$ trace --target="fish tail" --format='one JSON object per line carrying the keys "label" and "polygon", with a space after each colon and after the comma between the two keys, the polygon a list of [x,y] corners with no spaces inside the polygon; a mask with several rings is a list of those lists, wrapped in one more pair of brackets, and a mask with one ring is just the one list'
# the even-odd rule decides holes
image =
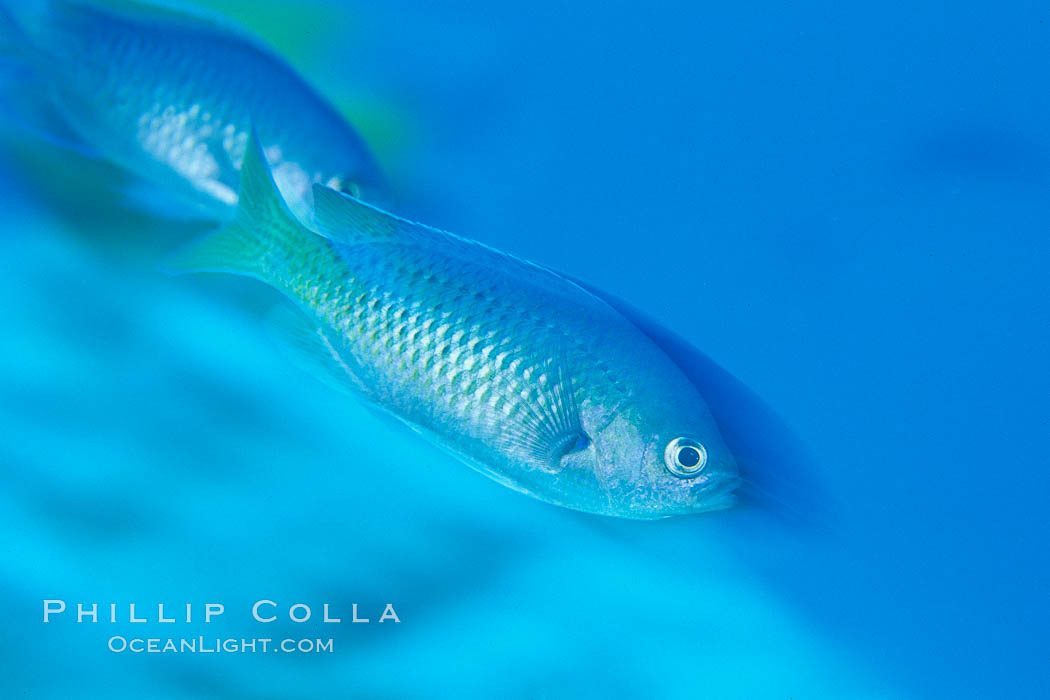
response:
{"label": "fish tail", "polygon": [[318,236],[304,227],[288,208],[273,178],[258,138],[253,129],[243,161],[238,206],[233,221],[179,252],[167,262],[166,268],[173,273],[208,271],[232,273],[256,278],[278,287],[284,263]]}

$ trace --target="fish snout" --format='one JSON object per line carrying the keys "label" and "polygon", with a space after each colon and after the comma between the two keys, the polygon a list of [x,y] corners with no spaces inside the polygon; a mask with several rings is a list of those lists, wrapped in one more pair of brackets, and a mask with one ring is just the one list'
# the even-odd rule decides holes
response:
{"label": "fish snout", "polygon": [[700,510],[716,510],[731,507],[736,501],[735,491],[742,485],[742,480],[735,470],[731,472],[714,473],[702,482],[693,485],[690,490],[690,500],[698,506]]}

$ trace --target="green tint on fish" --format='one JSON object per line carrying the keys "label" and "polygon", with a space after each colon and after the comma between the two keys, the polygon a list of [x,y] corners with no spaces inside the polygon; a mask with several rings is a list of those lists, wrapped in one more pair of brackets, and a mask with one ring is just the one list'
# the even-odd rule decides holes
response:
{"label": "green tint on fish", "polygon": [[184,255],[177,264],[178,269],[224,271],[256,277],[286,294],[301,310],[283,331],[298,353],[339,385],[396,417],[500,483],[552,503],[587,512],[642,519],[725,508],[733,504],[738,469],[697,389],[656,345],[604,301],[552,271],[454,235],[397,218],[321,185],[314,188],[316,233],[304,227],[285,207],[257,143],[246,154],[237,219]]}
{"label": "green tint on fish", "polygon": [[[28,67],[31,80],[19,89],[42,97],[73,132],[72,138],[57,134],[55,125],[35,122],[27,126],[52,140],[112,161],[157,188],[153,195],[174,195],[209,216],[223,220],[231,218],[238,200],[239,172],[251,128],[257,129],[281,192],[296,215],[308,220],[312,210],[312,184],[320,182],[382,205],[388,201],[387,186],[371,153],[358,133],[282,59],[243,32],[206,18],[137,2],[108,3],[105,7],[81,0],[0,0],[0,43]],[[35,113],[21,121],[44,122],[43,115]]]}

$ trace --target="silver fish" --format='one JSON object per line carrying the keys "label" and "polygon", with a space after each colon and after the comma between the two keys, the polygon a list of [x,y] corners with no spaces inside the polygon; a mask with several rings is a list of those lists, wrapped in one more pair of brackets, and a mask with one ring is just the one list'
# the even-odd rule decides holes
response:
{"label": "silver fish", "polygon": [[[341,116],[279,57],[240,31],[213,20],[164,8],[124,2],[116,9],[65,0],[30,0],[18,3],[0,0],[0,47],[21,58],[32,80],[20,88],[34,95],[46,95],[48,103],[72,131],[73,147],[113,161],[155,187],[155,194],[176,195],[198,213],[225,220],[235,211],[240,166],[252,126],[261,137],[280,190],[297,216],[310,217],[312,184],[320,182],[382,205],[390,200],[386,183],[363,140]],[[54,125],[44,123],[31,125],[48,136],[60,133]],[[64,144],[72,139],[63,134],[54,139]],[[45,121],[35,114],[25,120]]]}
{"label": "silver fish", "polygon": [[324,186],[314,186],[316,233],[305,227],[285,206],[268,170],[259,143],[245,157],[238,212],[234,221],[179,256],[175,269],[231,272],[257,278],[283,292],[300,308],[282,332],[296,352],[334,382],[412,427],[497,482],[548,502],[583,511],[627,518],[649,519],[730,507],[738,481],[737,466],[699,392],[662,350],[610,305],[556,272],[469,240],[394,216]]}

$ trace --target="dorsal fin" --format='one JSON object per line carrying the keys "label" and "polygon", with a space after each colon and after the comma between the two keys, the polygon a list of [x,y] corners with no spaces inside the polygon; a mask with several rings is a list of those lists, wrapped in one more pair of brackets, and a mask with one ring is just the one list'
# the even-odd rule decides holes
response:
{"label": "dorsal fin", "polygon": [[313,184],[314,210],[314,223],[318,233],[332,240],[348,243],[391,240],[397,238],[404,222],[389,214],[351,196],[319,184]]}
{"label": "dorsal fin", "polygon": [[399,217],[342,192],[320,184],[314,184],[312,192],[314,203],[314,227],[317,233],[331,240],[349,244],[369,242],[398,242],[422,245],[466,240],[450,233]]}

